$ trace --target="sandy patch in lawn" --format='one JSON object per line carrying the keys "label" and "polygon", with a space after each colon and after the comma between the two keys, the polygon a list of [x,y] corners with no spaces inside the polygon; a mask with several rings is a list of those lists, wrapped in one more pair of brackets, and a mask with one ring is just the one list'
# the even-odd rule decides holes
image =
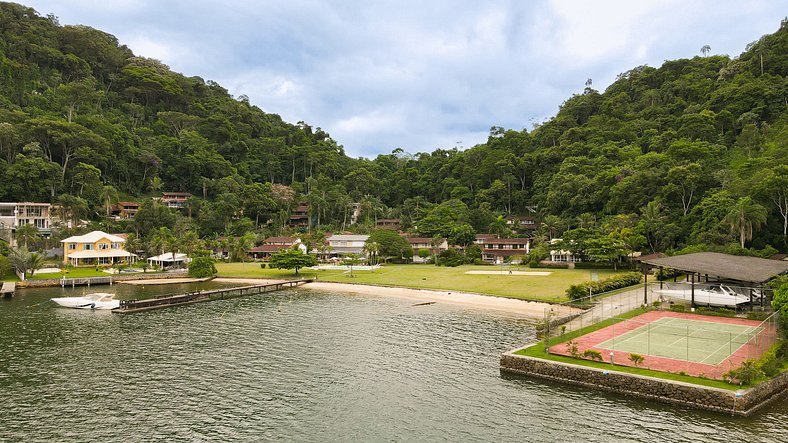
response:
{"label": "sandy patch in lawn", "polygon": [[467,271],[463,274],[486,275],[507,275],[530,276],[549,276],[552,272],[544,271],[486,271],[482,270],[478,271],[472,271]]}

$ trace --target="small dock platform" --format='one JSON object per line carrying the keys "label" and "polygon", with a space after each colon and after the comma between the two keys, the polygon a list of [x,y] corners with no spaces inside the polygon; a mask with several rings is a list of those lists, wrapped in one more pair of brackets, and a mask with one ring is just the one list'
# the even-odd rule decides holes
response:
{"label": "small dock platform", "polygon": [[6,298],[10,298],[14,296],[16,287],[16,283],[14,282],[3,282],[1,287],[0,288],[0,297]]}
{"label": "small dock platform", "polygon": [[314,281],[310,279],[303,279],[277,283],[247,286],[232,288],[211,290],[181,294],[173,295],[141,300],[121,300],[120,305],[117,309],[113,309],[112,312],[120,314],[128,314],[172,307],[181,306],[215,300],[227,299],[261,294],[299,286]]}

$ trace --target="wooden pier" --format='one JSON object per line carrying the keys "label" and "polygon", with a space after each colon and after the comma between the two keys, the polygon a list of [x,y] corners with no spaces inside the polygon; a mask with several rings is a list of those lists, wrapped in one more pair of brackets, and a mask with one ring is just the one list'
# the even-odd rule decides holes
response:
{"label": "wooden pier", "polygon": [[1,287],[0,288],[0,297],[5,297],[9,298],[14,296],[15,292],[16,285],[15,282],[3,282]]}
{"label": "wooden pier", "polygon": [[121,300],[120,305],[117,309],[113,309],[112,312],[122,314],[127,314],[179,306],[210,301],[234,298],[244,296],[256,295],[281,290],[287,288],[291,288],[314,281],[310,279],[304,279],[277,283],[211,290],[181,294],[173,295],[141,300]]}

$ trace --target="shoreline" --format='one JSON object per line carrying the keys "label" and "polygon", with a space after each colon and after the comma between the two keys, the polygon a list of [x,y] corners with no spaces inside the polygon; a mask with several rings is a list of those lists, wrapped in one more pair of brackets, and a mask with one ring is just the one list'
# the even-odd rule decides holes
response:
{"label": "shoreline", "polygon": [[314,281],[302,287],[306,289],[329,290],[360,295],[393,297],[416,301],[420,303],[441,303],[490,310],[533,319],[540,319],[544,318],[545,309],[552,309],[561,317],[578,313],[579,309],[543,302],[530,301],[504,297],[454,291],[446,291],[360,284]]}

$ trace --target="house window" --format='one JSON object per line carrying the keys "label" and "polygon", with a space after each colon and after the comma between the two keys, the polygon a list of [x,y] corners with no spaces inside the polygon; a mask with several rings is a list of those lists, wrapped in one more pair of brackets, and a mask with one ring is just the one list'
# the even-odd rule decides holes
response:
{"label": "house window", "polygon": [[88,243],[84,245],[84,250],[93,250],[93,244],[90,244]]}
{"label": "house window", "polygon": [[68,245],[68,249],[71,251],[75,250],[76,248],[76,244],[74,243],[69,243]]}
{"label": "house window", "polygon": [[111,249],[120,249],[120,244],[118,243],[112,243],[111,245]]}
{"label": "house window", "polygon": [[98,246],[98,250],[108,250],[110,245],[106,243],[99,243]]}

